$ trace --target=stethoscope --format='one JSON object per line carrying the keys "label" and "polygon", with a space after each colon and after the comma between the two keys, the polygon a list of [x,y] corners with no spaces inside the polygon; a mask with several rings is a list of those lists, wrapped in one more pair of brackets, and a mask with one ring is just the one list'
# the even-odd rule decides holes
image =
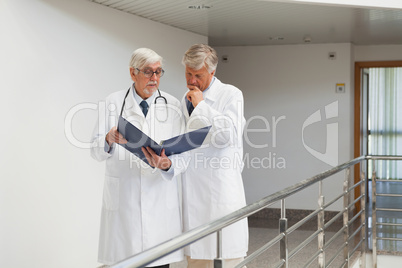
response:
{"label": "stethoscope", "polygon": [[[164,122],[166,121],[168,116],[167,117],[168,112],[167,105],[167,101],[165,97],[161,95],[159,88],[157,90],[159,94],[160,95],[156,97],[154,101],[154,103],[156,106],[155,110],[156,118],[159,122]],[[125,102],[127,97],[129,93],[131,88],[129,88],[124,98],[120,114],[120,117],[122,117],[122,114],[125,106]],[[165,109],[161,108],[159,104],[160,104],[161,100],[164,104]],[[164,110],[165,110],[165,112],[161,111]]]}

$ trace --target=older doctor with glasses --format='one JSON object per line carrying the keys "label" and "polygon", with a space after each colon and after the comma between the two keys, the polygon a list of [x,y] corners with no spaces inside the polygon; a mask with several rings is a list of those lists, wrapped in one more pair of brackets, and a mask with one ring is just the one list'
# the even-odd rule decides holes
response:
{"label": "older doctor with glasses", "polygon": [[[100,111],[100,116],[94,130],[91,149],[91,156],[97,160],[106,162],[99,245],[98,261],[106,265],[111,265],[181,234],[182,229],[180,219],[178,188],[176,179],[170,180],[163,179],[160,170],[154,169],[120,145],[128,142],[117,130],[117,122],[121,116],[156,141],[165,140],[182,133],[184,129],[183,119],[180,111],[180,102],[168,93],[159,90],[159,82],[164,73],[162,66],[162,57],[150,49],[146,48],[141,48],[134,51],[130,61],[129,72],[133,83],[129,88],[110,94],[106,99],[106,111]],[[148,267],[159,267],[168,268],[170,263],[183,260],[183,252],[179,250],[148,265]],[[158,114],[160,118],[165,120],[157,120]]]}

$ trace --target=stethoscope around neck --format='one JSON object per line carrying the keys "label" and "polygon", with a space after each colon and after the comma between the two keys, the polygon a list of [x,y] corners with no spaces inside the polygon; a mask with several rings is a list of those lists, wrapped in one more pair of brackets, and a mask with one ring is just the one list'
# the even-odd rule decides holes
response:
{"label": "stethoscope around neck", "polygon": [[[168,116],[167,117],[168,112],[167,105],[167,101],[165,97],[161,95],[159,88],[157,90],[159,94],[160,95],[156,97],[154,101],[155,106],[156,105],[155,109],[155,113],[156,119],[160,122],[164,122],[166,121]],[[130,87],[125,95],[122,106],[120,114],[120,117],[122,117],[122,114],[125,106],[125,102],[127,97],[129,93],[131,88]],[[164,105],[164,110],[161,106],[160,108],[159,105],[161,101],[162,101]]]}

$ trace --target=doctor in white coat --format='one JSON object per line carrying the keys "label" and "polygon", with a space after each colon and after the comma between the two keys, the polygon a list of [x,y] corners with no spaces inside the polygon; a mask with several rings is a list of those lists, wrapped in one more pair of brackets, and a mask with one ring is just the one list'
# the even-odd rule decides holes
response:
{"label": "doctor in white coat", "polygon": [[[100,161],[106,161],[106,167],[101,218],[98,261],[107,265],[113,264],[181,234],[182,230],[177,183],[176,179],[168,180],[163,179],[160,170],[154,169],[118,144],[128,143],[117,130],[116,126],[121,110],[122,116],[157,142],[181,134],[184,128],[184,124],[179,101],[168,93],[158,90],[160,78],[164,72],[162,68],[162,57],[150,49],[140,48],[133,52],[130,63],[130,75],[134,82],[129,89],[113,93],[106,98],[106,102],[95,127],[91,150],[92,157]],[[180,250],[152,263],[147,267],[169,267],[170,263],[181,261],[184,253]]]}
{"label": "doctor in white coat", "polygon": [[[245,121],[243,114],[243,108],[244,104],[242,92],[234,86],[223,83],[214,76],[218,60],[216,50],[206,45],[198,44],[193,46],[184,54],[183,63],[186,68],[185,74],[189,91],[185,95],[182,102],[182,109],[186,122],[186,132],[206,126],[211,125],[212,127],[202,147],[183,154],[170,157],[160,157],[148,148],[146,155],[151,164],[163,169],[170,168],[162,173],[165,178],[170,179],[183,172],[182,178],[183,186],[183,213],[184,231],[188,231],[201,225],[220,218],[245,206],[246,204],[243,183],[241,174],[243,167],[243,152],[242,137]],[[222,240],[223,238],[222,254],[225,261],[225,267],[233,267],[242,261],[248,249],[248,231],[247,218],[223,229]],[[213,234],[192,244],[185,248],[185,252],[189,268],[201,268],[213,267],[213,259],[217,257],[216,234]]]}

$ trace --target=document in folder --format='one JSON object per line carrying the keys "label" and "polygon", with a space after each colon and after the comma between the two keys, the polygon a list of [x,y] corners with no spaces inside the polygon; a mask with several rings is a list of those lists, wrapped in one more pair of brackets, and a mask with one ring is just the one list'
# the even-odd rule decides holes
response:
{"label": "document in folder", "polygon": [[204,127],[190,132],[185,133],[163,141],[159,144],[144,133],[139,129],[133,125],[127,120],[120,116],[118,124],[118,130],[128,142],[125,144],[119,144],[129,151],[141,159],[148,164],[149,164],[146,158],[141,149],[143,147],[150,147],[160,156],[162,149],[165,149],[165,154],[168,156],[175,154],[177,154],[197,148],[201,146],[211,127],[211,126]]}

